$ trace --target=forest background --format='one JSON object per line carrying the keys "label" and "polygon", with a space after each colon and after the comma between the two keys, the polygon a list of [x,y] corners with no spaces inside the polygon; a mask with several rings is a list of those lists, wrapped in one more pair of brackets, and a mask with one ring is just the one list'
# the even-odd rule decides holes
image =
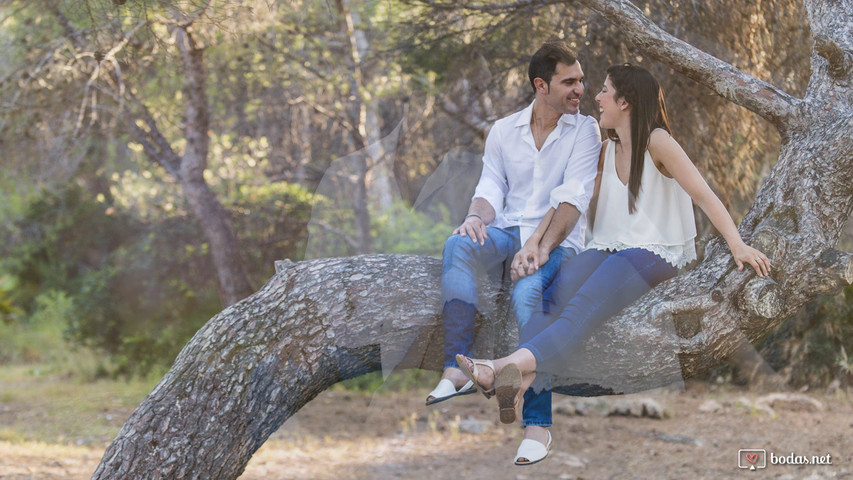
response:
{"label": "forest background", "polygon": [[[510,5],[454,5],[428,1],[235,1],[29,0],[0,2],[0,97],[0,143],[3,153],[0,199],[0,367],[35,366],[88,382],[103,378],[160,377],[192,334],[215,313],[257,289],[274,273],[273,261],[378,252],[439,255],[444,239],[464,214],[478,175],[483,142],[492,121],[526,106],[533,98],[525,73],[530,54],[546,39],[561,38],[577,50],[588,81],[581,112],[596,116],[593,99],[609,65],[628,61],[648,67],[663,81],[676,137],[738,221],[778,154],[780,139],[773,126],[635,50],[600,16],[569,2],[516,2]],[[811,41],[799,1],[722,0],[715,2],[636,2],[657,23],[676,36],[797,96],[806,88]],[[849,386],[853,380],[853,362],[844,343],[853,333],[853,290],[848,286],[841,296],[814,301],[757,344],[762,359],[792,387]],[[701,244],[715,233],[705,217],[697,211]],[[743,373],[724,365],[709,376],[742,380]],[[375,388],[382,376],[372,376],[352,387]],[[850,251],[849,226],[841,248]]]}

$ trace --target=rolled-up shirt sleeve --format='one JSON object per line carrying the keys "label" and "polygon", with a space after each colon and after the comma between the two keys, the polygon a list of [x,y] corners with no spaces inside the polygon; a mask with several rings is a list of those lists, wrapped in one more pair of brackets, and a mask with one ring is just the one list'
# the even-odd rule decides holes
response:
{"label": "rolled-up shirt sleeve", "polygon": [[496,213],[503,211],[505,198],[508,191],[508,185],[500,144],[500,137],[501,135],[499,126],[495,125],[490,131],[487,137],[484,152],[482,173],[472,198],[483,198],[492,206]]}
{"label": "rolled-up shirt sleeve", "polygon": [[596,121],[590,118],[582,124],[564,174],[562,184],[553,189],[550,194],[550,206],[557,210],[560,203],[568,203],[575,206],[583,215],[588,208],[593,191],[601,144],[600,132]]}

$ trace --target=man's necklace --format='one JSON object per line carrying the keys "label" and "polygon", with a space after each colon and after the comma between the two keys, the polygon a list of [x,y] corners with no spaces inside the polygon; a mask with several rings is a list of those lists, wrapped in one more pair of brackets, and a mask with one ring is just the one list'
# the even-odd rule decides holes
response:
{"label": "man's necklace", "polygon": [[559,118],[551,125],[542,127],[536,120],[533,116],[533,125],[534,127],[533,132],[534,136],[534,140],[538,148],[543,144],[548,135],[556,126],[559,120]]}

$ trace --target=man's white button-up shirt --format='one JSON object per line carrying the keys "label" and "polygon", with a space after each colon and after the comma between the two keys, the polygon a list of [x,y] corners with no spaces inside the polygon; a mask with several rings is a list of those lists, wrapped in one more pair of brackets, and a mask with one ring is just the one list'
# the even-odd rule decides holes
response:
{"label": "man's white button-up shirt", "polygon": [[556,209],[563,202],[574,205],[582,215],[562,246],[573,248],[577,253],[583,250],[587,218],[586,213],[593,191],[601,142],[599,127],[594,118],[579,114],[563,114],[539,151],[537,150],[530,126],[533,107],[532,103],[526,109],[497,121],[488,134],[483,159],[483,170],[473,198],[484,198],[494,209],[497,215],[491,226],[502,227],[520,226],[521,245],[528,240],[551,206]]}

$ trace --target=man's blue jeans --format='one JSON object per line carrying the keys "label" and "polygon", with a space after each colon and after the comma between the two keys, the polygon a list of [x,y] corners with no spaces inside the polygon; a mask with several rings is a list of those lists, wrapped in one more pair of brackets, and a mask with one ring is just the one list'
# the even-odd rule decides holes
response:
{"label": "man's blue jeans", "polygon": [[[559,374],[571,356],[603,321],[614,315],[650,290],[659,283],[676,275],[678,270],[655,254],[643,249],[636,248],[613,252],[587,250],[564,263],[543,295],[542,308],[535,311],[520,333],[520,348],[528,348],[537,359],[537,379],[526,393],[523,415],[524,425],[550,425],[551,395],[549,390],[551,374]],[[546,410],[548,415],[546,424],[541,416]],[[532,405],[528,412],[528,402]]]}
{"label": "man's blue jeans", "polygon": [[[491,281],[501,281],[507,261],[511,261],[521,246],[518,227],[504,228],[487,227],[487,238],[482,246],[467,237],[453,235],[446,241],[443,254],[442,290],[445,342],[444,349],[445,355],[444,368],[458,367],[455,357],[459,353],[470,357],[474,336],[474,328],[478,297],[477,273],[484,270]],[[547,262],[533,274],[519,280],[512,291],[512,304],[519,323],[519,332],[535,311],[543,309],[543,294],[564,262],[575,255],[574,249],[558,246],[551,253]],[[533,395],[532,390],[525,394],[524,410],[534,424],[551,424],[551,398],[549,390],[528,402],[528,394]]]}
{"label": "man's blue jeans", "polygon": [[[501,282],[506,262],[510,262],[521,247],[518,227],[503,228],[487,227],[487,238],[482,246],[469,238],[456,235],[449,237],[444,245],[441,288],[443,305],[443,319],[445,331],[444,368],[458,367],[455,358],[456,354],[470,355],[473,343],[475,318],[478,302],[478,272],[485,272],[490,281]],[[512,292],[512,302],[519,322],[528,320],[534,311],[542,308],[541,298],[544,290],[550,283],[564,259],[573,256],[575,252],[570,248],[558,247],[550,254],[548,262],[531,275],[518,281]]]}

